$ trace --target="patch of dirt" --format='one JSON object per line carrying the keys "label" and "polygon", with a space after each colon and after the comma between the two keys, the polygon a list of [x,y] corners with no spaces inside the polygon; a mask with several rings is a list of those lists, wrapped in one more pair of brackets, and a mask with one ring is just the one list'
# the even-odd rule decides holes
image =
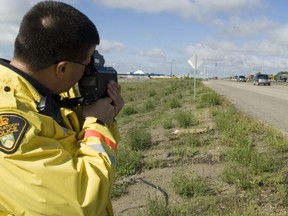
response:
{"label": "patch of dirt", "polygon": [[[157,197],[164,202],[168,197],[168,202],[173,205],[182,204],[188,201],[182,198],[174,192],[172,184],[172,179],[174,172],[180,169],[182,170],[184,168],[186,172],[194,173],[197,176],[201,176],[207,178],[211,185],[217,185],[219,181],[220,176],[218,175],[222,172],[223,164],[217,163],[211,165],[210,163],[206,163],[192,164],[194,163],[180,166],[174,166],[162,168],[157,168],[149,170],[144,170],[141,174],[133,176],[128,180],[132,183],[129,187],[129,193],[121,198],[113,200],[113,205],[114,211],[116,216],[132,215],[136,215],[138,211],[145,207],[148,199]],[[222,186],[222,191],[224,194],[235,193],[234,188],[228,185]],[[163,190],[165,192],[160,192]],[[205,161],[209,161],[208,159]],[[145,182],[141,181],[144,180]]]}
{"label": "patch of dirt", "polygon": [[[146,170],[139,175],[133,176],[134,182],[129,188],[129,194],[118,199],[113,201],[113,206],[115,215],[135,215],[137,211],[146,205],[146,202],[149,197],[158,197],[164,201],[165,201],[165,194],[151,186],[145,183],[141,179],[142,179],[149,183],[154,185],[155,187],[159,187],[165,191],[170,199],[171,199],[171,193],[173,193],[170,188],[171,188],[171,178],[174,168],[164,168],[162,169],[158,169]],[[173,200],[168,200],[170,202]]]}

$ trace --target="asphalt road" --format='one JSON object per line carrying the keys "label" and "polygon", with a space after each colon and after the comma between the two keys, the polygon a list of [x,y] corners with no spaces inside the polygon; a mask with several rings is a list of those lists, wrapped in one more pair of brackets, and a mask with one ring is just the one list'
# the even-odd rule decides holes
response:
{"label": "asphalt road", "polygon": [[245,83],[241,82],[220,80],[211,80],[202,82],[207,86],[219,94],[227,98],[241,111],[254,118],[259,119],[266,122],[271,125],[278,128],[288,134],[288,86],[283,85],[279,85],[272,83],[271,86],[255,86],[250,82]]}

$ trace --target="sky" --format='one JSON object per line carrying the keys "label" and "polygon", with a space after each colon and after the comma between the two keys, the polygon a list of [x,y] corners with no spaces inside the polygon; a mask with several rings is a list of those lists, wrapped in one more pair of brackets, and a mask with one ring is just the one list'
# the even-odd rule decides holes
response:
{"label": "sky", "polygon": [[[100,45],[96,48],[105,58],[105,66],[112,66],[120,73],[134,72],[140,70],[146,73],[151,73],[180,76],[199,74],[205,77],[223,77],[254,74],[258,72],[272,74],[276,74],[281,71],[288,71],[288,17],[287,13],[288,1],[284,0],[65,0],[65,2],[73,6],[89,17],[96,26],[100,35]],[[13,55],[13,45],[23,16],[38,0],[0,0],[0,58],[11,59]],[[195,59],[197,59],[197,66],[196,70],[188,63],[188,59],[192,59],[195,67]]]}

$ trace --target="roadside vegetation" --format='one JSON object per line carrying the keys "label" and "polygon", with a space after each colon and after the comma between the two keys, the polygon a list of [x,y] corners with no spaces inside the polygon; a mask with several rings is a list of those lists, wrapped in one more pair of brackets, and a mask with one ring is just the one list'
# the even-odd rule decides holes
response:
{"label": "roadside vegetation", "polygon": [[118,147],[118,154],[116,180],[112,193],[114,210],[116,215],[156,216],[231,215],[257,215],[261,216],[282,215],[288,215],[288,153],[288,138],[278,130],[260,121],[250,118],[239,111],[228,101],[204,85],[201,81],[197,80],[195,101],[193,97],[193,79],[151,79],[145,81],[121,82],[123,96],[126,104],[118,118],[122,139]]}

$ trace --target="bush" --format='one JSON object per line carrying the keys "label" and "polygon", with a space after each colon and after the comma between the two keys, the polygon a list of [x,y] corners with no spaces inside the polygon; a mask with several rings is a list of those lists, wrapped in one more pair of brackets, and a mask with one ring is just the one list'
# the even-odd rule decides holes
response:
{"label": "bush", "polygon": [[176,98],[172,98],[169,103],[169,107],[173,109],[173,108],[177,108],[181,107],[180,101]]}
{"label": "bush", "polygon": [[127,116],[134,114],[138,113],[137,112],[137,110],[132,106],[124,106],[123,110],[121,111],[122,115]]}
{"label": "bush", "polygon": [[229,163],[224,169],[222,175],[222,179],[228,183],[230,184],[234,184],[240,188],[245,190],[250,189],[252,188],[253,176],[249,169],[245,167],[243,167],[239,164],[233,163],[234,164]]}
{"label": "bush", "polygon": [[178,194],[185,197],[192,197],[202,195],[206,195],[209,190],[208,185],[207,187],[206,180],[202,177],[198,176],[186,175],[182,172],[177,172],[176,174],[175,172],[172,179],[173,187],[177,194]]}
{"label": "bush", "polygon": [[155,90],[152,90],[151,92],[150,90],[149,97],[153,97],[157,94]]}
{"label": "bush", "polygon": [[145,111],[151,111],[155,109],[155,102],[154,102],[151,100],[147,100],[144,105]]}
{"label": "bush", "polygon": [[143,155],[139,152],[132,151],[131,149],[127,148],[121,148],[118,150],[117,159],[117,175],[122,176],[127,176],[136,174],[136,173],[142,169],[143,165],[142,158],[143,160]]}
{"label": "bush", "polygon": [[173,128],[174,124],[173,126],[173,122],[171,118],[166,118],[162,121],[162,125],[164,129],[169,129]]}
{"label": "bush", "polygon": [[197,122],[190,112],[186,112],[182,111],[182,112],[177,113],[176,118],[180,127],[184,128],[188,128],[189,126],[196,125],[197,123]]}
{"label": "bush", "polygon": [[209,107],[219,105],[221,105],[221,99],[219,95],[214,92],[207,92],[209,93],[202,94],[200,98],[200,101],[198,107],[202,107],[201,108],[205,107]]}
{"label": "bush", "polygon": [[153,198],[153,199],[149,197],[147,203],[149,204],[143,209],[143,213],[142,211],[137,214],[137,215],[142,216],[177,216],[182,215],[180,216],[185,216],[192,215],[187,212],[188,211],[180,207],[175,206],[173,207],[167,205],[162,201],[156,198]]}
{"label": "bush", "polygon": [[126,142],[129,147],[133,150],[137,150],[135,151],[141,150],[145,150],[151,147],[152,143],[152,139],[150,133],[149,133],[143,129],[139,128],[134,128],[129,131],[127,135],[127,139]]}
{"label": "bush", "polygon": [[118,198],[124,195],[128,194],[128,185],[126,184],[119,185],[115,184],[112,187],[111,199],[112,198]]}

